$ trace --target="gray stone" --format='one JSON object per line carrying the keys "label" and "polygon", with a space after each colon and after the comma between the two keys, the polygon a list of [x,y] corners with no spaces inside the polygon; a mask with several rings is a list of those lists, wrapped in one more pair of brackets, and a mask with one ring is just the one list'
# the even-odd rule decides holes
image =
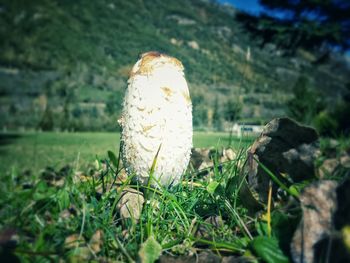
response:
{"label": "gray stone", "polygon": [[240,257],[236,256],[225,256],[227,257],[223,257],[221,262],[224,263],[249,263],[253,262],[252,258],[241,256]]}
{"label": "gray stone", "polygon": [[314,247],[316,243],[326,236],[330,236],[332,229],[332,216],[337,207],[336,192],[337,183],[334,181],[320,181],[305,188],[300,196],[300,199],[302,211],[302,219],[295,233],[294,234],[291,246],[291,250],[293,261],[297,263],[302,262],[314,262],[314,253],[315,255]]}
{"label": "gray stone", "polygon": [[140,219],[141,214],[144,201],[144,198],[142,193],[136,190],[131,188],[128,188],[123,190],[122,196],[117,205],[117,208],[119,211],[121,218],[124,219],[130,218],[136,221]]}
{"label": "gray stone", "polygon": [[335,158],[330,158],[332,159],[326,159],[319,168],[319,177],[322,179],[328,176],[329,176],[333,175],[338,166],[339,166],[340,162]]}
{"label": "gray stone", "polygon": [[344,155],[340,157],[340,164],[345,168],[350,168],[350,156],[348,155]]}
{"label": "gray stone", "polygon": [[[288,184],[286,177],[293,182],[299,182],[306,179],[310,179],[315,177],[315,170],[314,161],[320,153],[318,146],[318,136],[315,130],[310,127],[303,126],[288,118],[277,118],[268,123],[264,128],[262,133],[256,140],[248,151],[248,160],[246,166],[246,170],[248,173],[248,183],[251,188],[258,192],[261,201],[266,202],[270,178],[260,165],[258,165],[254,158],[263,164],[278,178],[282,181]],[[274,197],[278,189],[275,184],[273,190]]]}
{"label": "gray stone", "polygon": [[178,257],[167,255],[161,255],[158,261],[160,262],[158,263],[196,263],[196,257],[192,255],[193,256],[186,255],[176,256]]}
{"label": "gray stone", "polygon": [[225,222],[222,218],[221,216],[210,216],[205,220],[203,224],[200,224],[196,233],[196,236],[200,238],[209,239],[209,240],[214,238],[212,235],[212,228],[216,228],[216,229],[224,227]]}
{"label": "gray stone", "polygon": [[190,162],[194,169],[197,170],[198,170],[202,163],[205,162],[210,162],[210,156],[209,158],[210,149],[204,148],[192,148],[191,153],[191,157]]}
{"label": "gray stone", "polygon": [[221,262],[221,258],[209,250],[205,250],[196,255],[185,255],[177,256],[163,255],[159,258],[159,262],[162,263],[219,263]]}
{"label": "gray stone", "polygon": [[224,149],[223,152],[223,156],[229,161],[231,161],[235,159],[236,157],[236,153],[230,148],[226,148],[228,149]]}
{"label": "gray stone", "polygon": [[215,254],[209,250],[205,250],[198,254],[197,262],[214,263],[220,263],[221,261],[220,257]]}
{"label": "gray stone", "polygon": [[[350,262],[350,255],[349,244],[346,240],[347,238],[344,230],[345,230],[349,227],[350,217],[350,179],[348,179],[341,183],[340,183],[336,190],[337,207],[335,212],[332,216],[332,222],[333,224],[331,229],[332,233],[326,236],[321,240],[315,244],[315,252],[314,254],[315,258],[315,262],[330,262],[335,263]],[[336,233],[343,233],[340,235]]]}

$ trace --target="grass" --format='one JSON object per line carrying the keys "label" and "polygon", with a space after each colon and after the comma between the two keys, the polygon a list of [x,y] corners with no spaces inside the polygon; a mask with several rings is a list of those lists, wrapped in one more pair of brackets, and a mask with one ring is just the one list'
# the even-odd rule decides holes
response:
{"label": "grass", "polygon": [[[35,172],[40,170],[48,166],[58,169],[68,164],[74,165],[76,169],[85,168],[97,158],[101,158],[106,155],[107,150],[117,151],[119,146],[119,141],[120,137],[119,133],[18,133],[10,134],[4,133],[0,135],[0,173],[19,168],[19,172],[29,169]],[[195,132],[194,139],[194,147],[214,147],[227,146],[228,142],[228,134],[224,133],[213,133]],[[233,147],[237,147],[245,145],[251,141],[249,140],[240,141],[238,138],[233,141]]]}
{"label": "grass", "polygon": [[[16,134],[2,138],[2,154],[9,153],[5,163],[10,166],[34,163],[33,157],[37,154],[37,166],[48,164],[51,160],[58,166],[78,159],[75,155],[79,152],[79,163],[91,161],[90,166],[74,165],[66,169],[46,169],[45,172],[20,173],[19,169],[10,169],[1,176],[0,192],[0,262],[5,257],[12,262],[19,258],[23,262],[56,262],[61,260],[71,262],[153,262],[162,256],[195,255],[204,250],[210,250],[221,257],[231,255],[252,262],[290,262],[289,246],[292,235],[299,218],[300,211],[295,206],[290,212],[285,203],[269,199],[268,203],[264,204],[259,216],[253,216],[243,204],[244,196],[240,194],[244,176],[243,163],[247,160],[246,151],[249,141],[232,140],[236,154],[236,159],[220,163],[217,155],[213,156],[214,164],[205,174],[190,167],[184,175],[181,185],[168,189],[160,186],[155,189],[147,185],[140,185],[128,178],[124,177],[118,166],[117,156],[118,134],[100,134],[88,133],[66,134],[42,133],[40,134]],[[195,133],[194,142],[195,147],[213,146],[219,148],[228,144],[227,134],[213,134]],[[137,205],[128,206],[132,199],[124,204],[126,193],[134,195],[134,201],[142,207],[142,211],[137,210]],[[129,217],[120,211],[123,206],[129,212]],[[283,190],[287,187],[281,182],[277,182]],[[274,175],[264,168],[269,175],[273,181]]]}
{"label": "grass", "polygon": [[[209,248],[219,252],[242,254],[246,251],[247,242],[253,237],[249,230],[254,222],[244,223],[250,220],[243,208],[239,208],[238,192],[231,187],[241,184],[237,179],[244,155],[238,155],[237,159],[219,166],[217,162],[208,177],[199,176],[198,172],[190,169],[184,176],[182,184],[169,190],[161,187],[157,189],[135,184],[128,179],[115,180],[122,175],[118,171],[116,156],[106,151],[110,150],[116,154],[119,143],[119,134],[105,133],[34,133],[27,134],[2,134],[1,143],[2,169],[8,168],[2,175],[0,187],[0,237],[6,239],[8,232],[15,233],[17,238],[15,247],[0,246],[0,257],[19,258],[24,262],[37,261],[57,261],[61,259],[73,262],[90,260],[99,261],[133,261],[140,259],[149,263],[161,254],[185,254],[195,249]],[[139,220],[132,218],[122,218],[117,207],[124,190],[132,188],[144,192],[148,199],[145,203]],[[195,133],[194,138],[194,147],[208,147],[213,145],[217,148],[228,145],[228,135],[223,133]],[[212,225],[207,219],[219,216],[225,220],[218,226]],[[248,141],[232,140],[233,147],[247,147]],[[72,162],[76,164],[65,170],[56,170],[64,165]],[[35,170],[46,166],[55,166],[42,172]],[[29,174],[20,173],[25,168],[30,168],[33,172]],[[89,170],[83,164],[90,163]]]}
{"label": "grass", "polygon": [[[50,155],[51,149],[60,149],[62,153],[67,152],[67,147],[80,151],[84,149],[98,152],[95,145],[99,143],[101,158],[106,159],[103,163],[97,160],[90,173],[77,173],[76,167],[58,172],[51,170],[46,173],[35,173],[27,177],[13,170],[2,176],[0,203],[0,230],[15,231],[18,240],[15,249],[4,249],[2,256],[19,257],[23,262],[36,261],[57,261],[61,259],[73,262],[92,260],[97,262],[110,261],[132,262],[140,259],[146,262],[152,262],[159,257],[160,253],[177,255],[208,248],[221,253],[232,253],[242,256],[247,250],[247,245],[253,237],[251,233],[254,222],[239,205],[237,188],[241,182],[237,180],[240,166],[244,160],[243,150],[237,159],[219,166],[217,162],[209,176],[205,177],[190,169],[184,176],[183,183],[171,189],[161,188],[156,189],[132,183],[129,179],[114,180],[118,177],[116,157],[106,157],[104,146],[111,149],[109,142],[114,139],[116,147],[118,136],[114,134],[44,134],[37,135],[31,134],[13,138],[8,144],[20,146],[26,143],[28,148],[37,147],[36,154],[48,155],[52,159],[62,155]],[[124,191],[130,187],[146,193],[148,199],[145,203],[140,218],[122,218],[116,208]],[[214,142],[219,146],[228,138],[219,140],[225,134],[211,134],[207,135],[199,133],[195,137],[195,146],[206,146]],[[21,159],[26,153],[23,146],[15,152]],[[49,140],[52,148],[38,150]],[[220,221],[217,226],[211,224],[208,218]],[[62,157],[62,161],[70,156]]]}

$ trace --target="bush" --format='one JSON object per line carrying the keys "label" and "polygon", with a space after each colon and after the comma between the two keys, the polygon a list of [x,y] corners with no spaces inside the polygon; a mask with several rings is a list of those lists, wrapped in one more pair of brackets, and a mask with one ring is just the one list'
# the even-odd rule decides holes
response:
{"label": "bush", "polygon": [[341,102],[335,106],[334,110],[324,111],[320,112],[314,119],[314,124],[320,135],[334,137],[334,136],[347,135],[350,133],[350,124],[349,120],[350,112],[350,104],[346,102]]}
{"label": "bush", "polygon": [[311,124],[313,120],[317,114],[324,110],[325,106],[323,101],[320,95],[315,92],[314,90],[309,87],[309,81],[307,77],[301,76],[297,81],[293,89],[294,98],[289,101],[288,104],[289,116],[300,122],[307,124]]}
{"label": "bush", "polygon": [[39,128],[43,130],[44,131],[52,131],[54,127],[53,114],[49,106],[50,105],[48,105],[39,124]]}
{"label": "bush", "polygon": [[316,116],[314,120],[314,124],[317,130],[321,136],[334,136],[337,129],[338,129],[338,125],[337,123],[329,113],[330,112],[324,111],[322,111]]}

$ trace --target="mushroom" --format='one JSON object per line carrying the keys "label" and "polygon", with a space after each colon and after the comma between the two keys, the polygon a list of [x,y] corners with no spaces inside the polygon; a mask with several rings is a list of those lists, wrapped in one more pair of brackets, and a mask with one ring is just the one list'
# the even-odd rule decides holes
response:
{"label": "mushroom", "polygon": [[138,181],[144,185],[148,184],[152,164],[156,159],[151,185],[155,186],[159,183],[165,187],[178,184],[189,163],[192,145],[192,106],[187,83],[184,76],[184,68],[181,62],[173,57],[156,52],[148,52],[141,55],[141,57],[133,67],[131,71],[123,104],[122,117],[120,121],[122,128],[122,157],[124,165],[129,176],[135,175]]}

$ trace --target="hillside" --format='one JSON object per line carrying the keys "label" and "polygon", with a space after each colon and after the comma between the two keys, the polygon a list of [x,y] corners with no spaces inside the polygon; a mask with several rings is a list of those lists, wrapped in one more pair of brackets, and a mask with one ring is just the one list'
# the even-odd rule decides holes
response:
{"label": "hillside", "polygon": [[310,86],[326,97],[328,103],[332,103],[344,92],[346,84],[350,82],[349,66],[340,55],[334,55],[328,64],[316,65],[312,63],[317,55],[300,49],[295,57],[284,56],[283,51],[270,44],[262,48],[256,40],[251,40],[248,34],[235,19],[235,15],[238,11],[231,7],[203,0],[154,1],[142,0],[75,1],[39,0],[28,2],[23,0],[7,1],[1,0],[0,5],[0,49],[0,110],[2,117],[0,123],[1,129],[34,128],[80,130],[115,130],[121,102],[129,70],[141,53],[151,50],[155,50],[167,53],[178,58],[183,62],[189,82],[194,106],[194,123],[197,128],[214,126],[218,115],[223,122],[225,107],[229,101],[242,107],[240,118],[244,120],[265,120],[286,114],[286,102],[292,98],[291,90],[301,76],[306,76]]}

